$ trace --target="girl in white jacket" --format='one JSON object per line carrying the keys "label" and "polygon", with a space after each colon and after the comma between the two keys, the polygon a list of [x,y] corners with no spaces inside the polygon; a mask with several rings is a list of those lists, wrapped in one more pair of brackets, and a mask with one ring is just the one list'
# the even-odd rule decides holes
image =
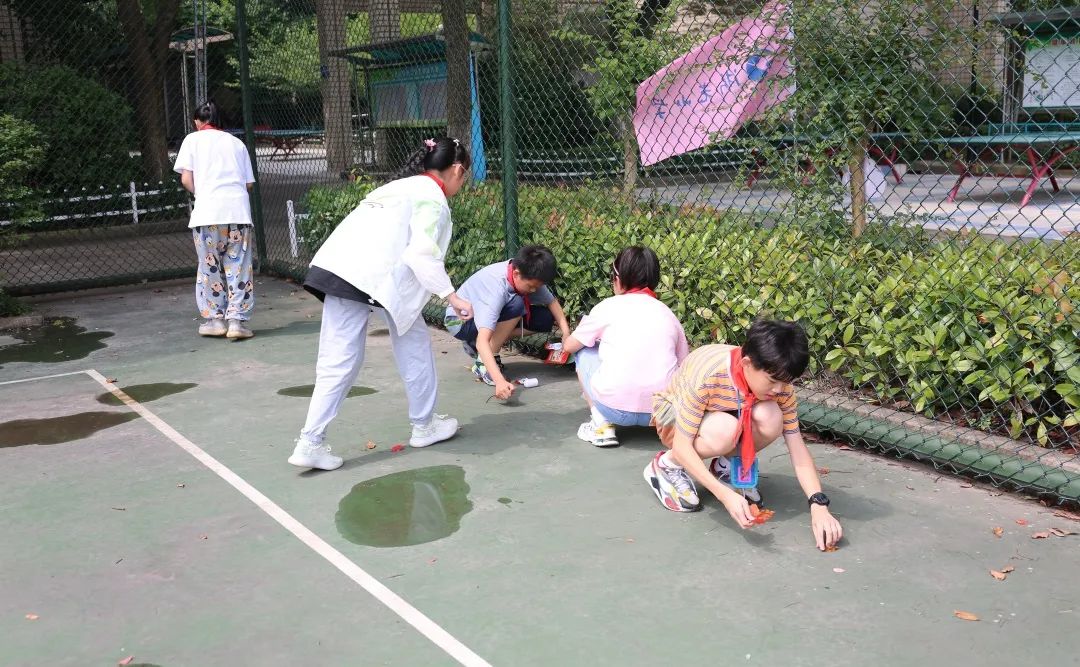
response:
{"label": "girl in white jacket", "polygon": [[372,312],[379,311],[388,324],[394,356],[406,388],[412,429],[409,445],[421,448],[451,438],[458,430],[458,420],[434,413],[437,395],[437,380],[429,333],[421,313],[431,294],[447,299],[465,321],[473,316],[471,304],[457,296],[444,267],[444,258],[451,238],[452,224],[447,200],[461,189],[472,162],[468,152],[457,139],[442,138],[437,141],[428,139],[402,172],[411,175],[391,182],[371,192],[336,228],[314,256],[303,286],[323,302],[315,385],[306,420],[289,463],[300,467],[334,470],[344,462],[323,443],[326,430],[354,382],[363,363],[368,320]]}

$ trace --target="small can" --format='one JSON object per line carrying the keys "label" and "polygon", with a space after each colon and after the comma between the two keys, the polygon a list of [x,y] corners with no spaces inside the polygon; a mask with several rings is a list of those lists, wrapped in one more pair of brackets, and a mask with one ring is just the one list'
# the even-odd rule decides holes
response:
{"label": "small can", "polygon": [[545,360],[544,364],[555,365],[564,365],[568,362],[570,357],[569,353],[561,349],[557,350],[550,350]]}
{"label": "small can", "polygon": [[526,388],[530,388],[538,386],[538,378],[521,378],[517,380],[518,384]]}

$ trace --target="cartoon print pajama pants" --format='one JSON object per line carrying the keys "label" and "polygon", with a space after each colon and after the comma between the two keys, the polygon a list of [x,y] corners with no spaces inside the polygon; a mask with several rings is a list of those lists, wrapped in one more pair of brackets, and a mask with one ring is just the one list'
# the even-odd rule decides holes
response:
{"label": "cartoon print pajama pants", "polygon": [[252,225],[202,225],[191,230],[199,262],[195,290],[196,300],[201,316],[207,319],[233,319],[243,321],[248,320],[254,303],[252,276],[252,255],[254,251],[252,240]]}

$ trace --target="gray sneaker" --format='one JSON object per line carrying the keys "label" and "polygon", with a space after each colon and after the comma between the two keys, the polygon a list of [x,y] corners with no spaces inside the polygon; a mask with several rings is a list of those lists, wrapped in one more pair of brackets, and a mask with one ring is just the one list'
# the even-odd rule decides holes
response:
{"label": "gray sneaker", "polygon": [[247,327],[246,322],[240,320],[230,319],[228,322],[228,326],[227,333],[225,334],[228,339],[235,340],[251,338],[254,334],[251,329]]}
{"label": "gray sneaker", "polygon": [[199,325],[198,330],[199,335],[210,337],[218,337],[225,336],[227,332],[227,327],[225,321],[221,319],[207,319],[205,322]]}
{"label": "gray sneaker", "polygon": [[644,477],[658,499],[666,509],[677,512],[691,512],[699,510],[701,506],[693,481],[683,468],[669,468],[660,463],[664,452],[659,452],[647,465],[643,472]]}

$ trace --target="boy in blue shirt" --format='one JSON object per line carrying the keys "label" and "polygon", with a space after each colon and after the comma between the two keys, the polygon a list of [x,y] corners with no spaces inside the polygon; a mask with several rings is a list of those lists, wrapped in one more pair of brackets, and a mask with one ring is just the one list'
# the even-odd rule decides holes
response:
{"label": "boy in blue shirt", "polygon": [[545,285],[554,279],[557,269],[555,257],[547,247],[536,245],[522,246],[513,260],[495,263],[478,270],[463,283],[456,293],[473,305],[473,319],[463,322],[451,306],[447,308],[444,323],[450,333],[463,342],[464,350],[474,359],[472,371],[478,379],[495,387],[495,395],[501,399],[509,399],[515,387],[504,375],[498,352],[511,336],[550,332],[557,324],[565,341],[570,335],[568,322],[559,302]]}

